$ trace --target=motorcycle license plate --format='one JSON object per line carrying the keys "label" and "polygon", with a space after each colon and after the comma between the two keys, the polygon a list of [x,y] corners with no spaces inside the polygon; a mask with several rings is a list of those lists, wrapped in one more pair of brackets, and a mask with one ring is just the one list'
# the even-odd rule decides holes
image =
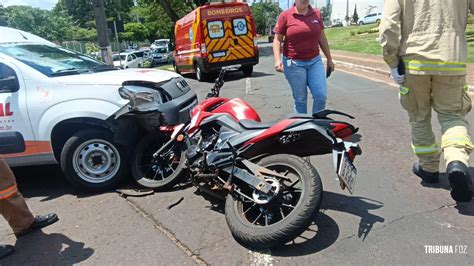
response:
{"label": "motorcycle license plate", "polygon": [[338,175],[351,194],[353,193],[353,191],[356,181],[357,171],[355,167],[349,158],[348,159],[347,153],[344,152],[344,153],[339,163],[338,170]]}

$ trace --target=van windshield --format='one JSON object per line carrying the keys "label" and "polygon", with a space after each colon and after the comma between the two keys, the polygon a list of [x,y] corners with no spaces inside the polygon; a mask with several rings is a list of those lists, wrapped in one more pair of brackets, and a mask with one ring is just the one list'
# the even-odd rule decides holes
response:
{"label": "van windshield", "polygon": [[45,75],[51,77],[55,76],[72,75],[86,73],[107,71],[116,69],[103,63],[86,56],[60,47],[56,47],[42,44],[2,44],[0,47],[0,52],[10,56],[35,69]]}

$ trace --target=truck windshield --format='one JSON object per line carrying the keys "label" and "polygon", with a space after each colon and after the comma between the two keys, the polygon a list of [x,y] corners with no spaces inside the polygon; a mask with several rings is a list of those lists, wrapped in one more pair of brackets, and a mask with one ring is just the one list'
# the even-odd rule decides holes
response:
{"label": "truck windshield", "polygon": [[61,48],[42,44],[5,44],[0,46],[0,52],[8,55],[35,69],[45,75],[51,77],[55,76],[72,75],[86,73],[114,70],[115,68],[109,66],[84,55]]}

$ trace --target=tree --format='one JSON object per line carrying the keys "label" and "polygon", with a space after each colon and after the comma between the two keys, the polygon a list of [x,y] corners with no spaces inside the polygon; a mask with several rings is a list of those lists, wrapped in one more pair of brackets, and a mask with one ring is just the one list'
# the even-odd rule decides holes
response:
{"label": "tree", "polygon": [[4,9],[4,16],[8,26],[18,29],[26,31],[44,38],[51,41],[61,42],[65,40],[75,40],[80,39],[84,40],[93,38],[95,35],[95,30],[89,30],[81,28],[73,22],[71,17],[64,15],[59,15],[47,10],[43,10],[38,8],[34,8],[29,6],[10,6]]}
{"label": "tree", "polygon": [[352,17],[352,21],[355,23],[358,23],[359,19],[359,17],[357,11],[357,3],[355,6],[354,13]]}
{"label": "tree", "polygon": [[128,23],[124,24],[125,32],[121,34],[121,38],[128,41],[139,41],[141,42],[146,40],[149,34],[147,29],[143,24],[135,22],[131,22],[133,23]]}
{"label": "tree", "polygon": [[5,15],[5,9],[0,3],[0,26],[7,26],[7,23]]}
{"label": "tree", "polygon": [[322,16],[324,22],[329,25],[330,23],[331,12],[331,8],[329,4],[328,6],[324,6],[320,8]]}
{"label": "tree", "polygon": [[281,10],[277,5],[269,3],[259,2],[252,5],[251,8],[254,18],[256,26],[257,32],[260,34],[266,34],[268,29],[276,24],[277,17]]}

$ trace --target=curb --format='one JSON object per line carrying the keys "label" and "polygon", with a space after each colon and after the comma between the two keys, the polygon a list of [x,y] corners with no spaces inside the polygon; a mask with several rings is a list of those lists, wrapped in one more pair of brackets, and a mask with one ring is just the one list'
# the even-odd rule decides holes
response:
{"label": "curb", "polygon": [[[375,73],[385,75],[390,76],[390,71],[364,66],[352,63],[337,60],[333,60],[334,63],[341,65],[346,68],[352,69],[359,70],[371,73]],[[474,95],[474,86],[472,85],[468,85],[469,87],[470,94]]]}

